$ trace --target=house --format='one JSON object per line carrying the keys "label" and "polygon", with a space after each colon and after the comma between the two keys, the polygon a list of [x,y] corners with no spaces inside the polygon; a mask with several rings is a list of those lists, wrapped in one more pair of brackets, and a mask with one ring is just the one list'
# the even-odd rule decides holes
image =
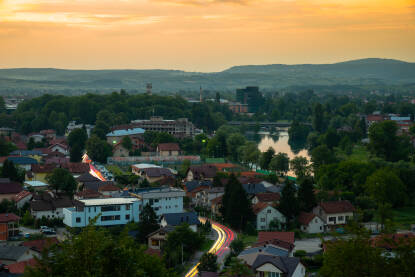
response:
{"label": "house", "polygon": [[284,241],[290,243],[290,244],[294,244],[295,239],[295,235],[294,232],[266,232],[262,231],[258,233],[257,244],[262,244],[265,242],[271,242],[274,240]]}
{"label": "house", "polygon": [[209,207],[211,203],[210,204],[211,200],[221,196],[224,194],[224,187],[217,187],[209,188],[200,187],[196,189],[195,190],[195,197],[191,200],[195,200],[195,204],[198,206]]}
{"label": "house", "polygon": [[220,210],[222,206],[222,196],[215,198],[210,201],[211,205],[211,212],[216,215],[221,215]]}
{"label": "house", "polygon": [[103,226],[124,225],[130,222],[139,222],[139,200],[136,198],[123,198],[119,197],[117,198],[86,199],[76,200],[74,201],[74,205],[63,209],[64,218],[63,223],[70,227],[84,227],[88,225],[90,221],[99,215],[94,225]]}
{"label": "house", "polygon": [[160,156],[179,156],[180,154],[180,147],[178,143],[162,143],[157,145],[157,155]]}
{"label": "house", "polygon": [[42,134],[38,133],[33,133],[29,134],[27,138],[28,138],[28,141],[30,141],[30,139],[34,139],[33,140],[35,143],[42,142],[45,137]]}
{"label": "house", "polygon": [[180,189],[172,187],[162,187],[158,188],[149,188],[137,189],[131,194],[141,200],[141,203],[139,207],[141,211],[144,206],[148,204],[152,207],[158,217],[159,216],[169,213],[179,213],[183,212],[183,199],[185,195],[184,191]]}
{"label": "house", "polygon": [[313,213],[319,216],[324,220],[325,224],[325,231],[328,229],[333,229],[341,225],[346,224],[349,219],[353,217],[353,214],[355,210],[354,206],[347,200],[339,200],[341,201],[336,201],[322,202],[317,206],[313,209]]}
{"label": "house", "polygon": [[129,150],[125,148],[122,144],[122,142],[119,142],[113,146],[113,151],[112,149],[113,155],[113,157],[128,157],[129,155]]}
{"label": "house", "polygon": [[80,162],[70,162],[66,163],[62,163],[61,167],[66,169],[76,178],[83,174],[88,173],[90,170],[90,168],[89,164]]}
{"label": "house", "polygon": [[259,230],[267,230],[270,228],[270,224],[272,221],[276,221],[281,224],[285,224],[286,220],[285,216],[283,215],[276,209],[269,204],[267,203],[259,202],[253,206],[253,211],[256,216],[256,229]]}
{"label": "house", "polygon": [[110,183],[108,184],[103,185],[98,188],[98,192],[104,196],[110,197],[114,197],[118,195],[119,195],[120,191],[121,191],[119,187],[118,187],[113,184]]}
{"label": "house", "polygon": [[167,235],[171,232],[175,230],[174,226],[167,225],[167,226],[161,228],[147,235],[148,243],[148,248],[150,248],[156,250],[161,250],[162,248],[163,243],[167,240]]}
{"label": "house", "polygon": [[258,246],[250,247],[244,250],[238,255],[238,259],[239,259],[243,260],[246,264],[251,265],[253,264],[258,255],[268,255],[272,256],[289,257],[291,252],[291,249],[287,249],[283,247],[271,245],[272,244],[268,244],[266,245],[262,245]]}
{"label": "house", "polygon": [[203,165],[190,166],[186,174],[186,181],[201,180],[208,180],[213,181],[213,179],[216,175],[217,169],[214,165],[205,164]]}
{"label": "house", "polygon": [[279,203],[281,196],[279,193],[265,192],[267,193],[259,193],[255,195],[252,199],[252,204],[262,203],[266,203],[272,205],[279,204]]}
{"label": "house", "polygon": [[18,156],[10,156],[6,159],[8,160],[14,162],[12,163],[24,169],[27,171],[31,170],[31,168],[33,164],[37,164],[38,162],[36,159],[28,157]]}
{"label": "house", "polygon": [[190,181],[184,182],[184,188],[186,192],[186,193],[190,193],[195,189],[201,186],[206,187],[204,188],[209,188],[213,186],[213,185],[212,181],[207,180],[203,181],[193,180],[194,181]]}
{"label": "house", "polygon": [[74,199],[77,200],[86,199],[101,198],[102,196],[102,194],[96,191],[89,189],[85,189],[76,193],[75,192]]}
{"label": "house", "polygon": [[37,254],[27,247],[8,244],[1,244],[0,247],[0,260],[3,264],[7,265],[16,263],[17,262],[25,261],[33,258]]}
{"label": "house", "polygon": [[122,141],[123,138],[127,136],[130,137],[144,134],[145,130],[141,128],[129,128],[125,129],[118,129],[106,134],[107,140],[107,142],[111,145],[115,145]]}
{"label": "house", "polygon": [[43,154],[41,151],[37,150],[15,150],[10,153],[11,156],[20,156],[33,158],[40,162],[41,159]]}
{"label": "house", "polygon": [[51,164],[33,164],[31,167],[31,172],[33,173],[33,177],[32,180],[37,181],[46,182],[46,177],[47,175],[52,173],[54,169],[58,168],[58,165],[53,163]]}
{"label": "house", "polygon": [[16,215],[13,213],[3,213],[1,214],[0,215],[0,239],[1,241],[5,241],[9,239],[9,237],[17,236],[19,232],[19,228],[18,228],[20,217]]}
{"label": "house", "polygon": [[306,270],[304,266],[301,262],[299,258],[293,257],[287,257],[264,255],[258,255],[250,268],[255,272],[255,276],[259,276],[263,277],[268,276],[283,277],[301,277],[305,276]]}
{"label": "house", "polygon": [[69,153],[69,147],[65,144],[60,143],[56,143],[51,145],[47,148],[49,149],[53,152],[59,152],[65,155],[68,155]]}
{"label": "house", "polygon": [[324,232],[324,228],[325,222],[319,216],[312,213],[301,212],[298,217],[297,219],[300,225],[300,227],[301,231],[312,234],[318,233],[322,233]]}
{"label": "house", "polygon": [[85,173],[75,178],[78,183],[78,189],[79,189],[84,186],[84,184],[91,182],[95,182],[100,181],[100,180],[92,175],[88,172],[89,173]]}
{"label": "house", "polygon": [[163,214],[161,217],[161,226],[164,227],[168,225],[171,226],[178,226],[182,224],[187,223],[192,230],[196,232],[197,231],[197,227],[200,223],[198,216],[196,212],[183,212],[179,213],[175,213]]}
{"label": "house", "polygon": [[31,209],[31,213],[34,218],[39,219],[43,217],[51,219],[54,218],[64,218],[63,210],[64,208],[73,207],[74,205],[73,201],[69,197],[63,196],[57,196],[49,192],[44,192],[40,193],[34,195],[32,200],[30,204]]}
{"label": "house", "polygon": [[[22,261],[10,264],[4,267],[9,273],[11,275],[6,275],[9,276],[22,276],[24,273],[26,269],[26,267],[35,267],[38,263],[35,258],[30,258],[32,259]],[[0,275],[0,276],[4,276],[2,275]]]}
{"label": "house", "polygon": [[32,199],[32,193],[26,190],[22,190],[22,191],[15,195],[14,200],[18,209],[22,208],[22,207]]}
{"label": "house", "polygon": [[52,129],[48,129],[46,130],[41,130],[40,133],[42,135],[49,141],[57,139],[56,138],[56,131]]}
{"label": "house", "polygon": [[4,199],[13,200],[16,194],[20,193],[23,190],[21,184],[17,183],[18,182],[13,182],[8,178],[0,178],[0,201],[2,201]]}
{"label": "house", "polygon": [[155,168],[145,168],[140,170],[139,176],[146,178],[149,183],[153,183],[161,180],[167,177],[174,177],[173,173],[168,169],[166,168],[157,168],[153,167]]}
{"label": "house", "polygon": [[30,188],[31,188],[36,191],[42,191],[47,190],[48,186],[48,184],[44,182],[40,181],[25,181],[24,184],[25,187],[29,189]]}

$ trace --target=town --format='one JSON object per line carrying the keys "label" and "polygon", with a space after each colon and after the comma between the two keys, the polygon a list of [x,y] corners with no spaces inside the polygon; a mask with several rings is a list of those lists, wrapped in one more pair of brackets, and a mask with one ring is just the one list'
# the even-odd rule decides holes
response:
{"label": "town", "polygon": [[363,95],[359,93],[339,95],[313,92],[264,94],[255,86],[237,89],[232,97],[224,100],[218,91],[211,97],[200,88],[198,97],[160,96],[152,93],[149,84],[145,94],[130,94],[124,90],[105,95],[59,96],[46,95],[21,101],[12,108],[1,101],[0,130],[0,230],[0,276],[61,276],[86,275],[93,272],[94,276],[135,276],[136,272],[143,271],[148,276],[296,276],[414,276],[415,268],[413,264],[415,245],[415,163],[414,92],[398,95],[379,92]]}

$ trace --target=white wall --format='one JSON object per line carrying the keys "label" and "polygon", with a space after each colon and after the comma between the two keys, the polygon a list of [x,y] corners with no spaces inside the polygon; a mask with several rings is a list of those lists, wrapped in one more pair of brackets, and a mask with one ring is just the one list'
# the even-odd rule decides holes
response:
{"label": "white wall", "polygon": [[286,222],[286,218],[279,211],[274,208],[270,206],[266,207],[262,211],[257,214],[257,230],[265,230],[269,229],[269,225],[272,220],[277,219],[279,222],[284,223]]}

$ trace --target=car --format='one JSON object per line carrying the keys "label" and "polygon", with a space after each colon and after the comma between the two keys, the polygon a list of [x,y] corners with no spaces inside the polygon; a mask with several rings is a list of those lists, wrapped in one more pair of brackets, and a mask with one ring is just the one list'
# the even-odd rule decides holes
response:
{"label": "car", "polygon": [[31,236],[31,234],[29,233],[25,233],[24,236],[24,238],[30,238]]}
{"label": "car", "polygon": [[41,230],[40,231],[41,233],[49,235],[56,234],[56,232],[54,228],[50,228],[46,226],[41,226]]}

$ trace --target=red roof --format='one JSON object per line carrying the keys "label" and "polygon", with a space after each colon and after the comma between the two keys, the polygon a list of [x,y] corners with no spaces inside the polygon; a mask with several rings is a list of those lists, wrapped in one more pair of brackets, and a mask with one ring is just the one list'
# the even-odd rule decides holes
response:
{"label": "red roof", "polygon": [[386,234],[377,236],[371,239],[373,246],[389,249],[393,249],[397,248],[398,245],[407,244],[411,243],[411,242],[415,241],[415,235],[412,233],[401,233],[399,234]]}
{"label": "red roof", "polygon": [[111,184],[108,184],[106,185],[101,186],[97,189],[100,191],[118,191],[121,189],[116,186]]}
{"label": "red roof", "polygon": [[301,212],[298,217],[298,222],[302,225],[308,225],[313,219],[316,215],[312,213]]}
{"label": "red roof", "polygon": [[264,209],[269,206],[271,206],[267,203],[261,202],[258,202],[258,203],[254,205],[252,209],[253,209],[254,214],[258,214],[259,213]]}
{"label": "red roof", "polygon": [[19,193],[15,195],[14,199],[16,203],[30,195],[32,194],[28,191],[24,190]]}
{"label": "red roof", "polygon": [[5,223],[15,221],[17,221],[21,218],[13,213],[3,213],[1,214],[0,215],[0,223]]}
{"label": "red roof", "polygon": [[26,267],[28,266],[32,267],[36,265],[37,265],[37,261],[33,258],[31,259],[19,262],[12,264],[7,265],[6,267],[7,267],[10,273],[15,274],[23,274]]}
{"label": "red roof", "polygon": [[0,182],[0,194],[16,194],[22,191],[23,190],[21,184],[16,182]]}
{"label": "red roof", "polygon": [[260,177],[264,175],[264,174],[252,171],[247,171],[243,172],[240,172],[240,176],[243,177]]}
{"label": "red roof", "polygon": [[42,239],[38,240],[26,241],[22,243],[22,245],[28,247],[33,250],[38,252],[42,252],[45,248],[48,248],[55,244],[56,244],[59,242],[57,238],[55,237],[49,237],[51,238]]}
{"label": "red roof", "polygon": [[70,163],[63,164],[62,167],[67,169],[72,173],[76,173],[80,174],[84,173],[89,172],[90,169],[89,164],[80,162],[68,162]]}
{"label": "red roof", "polygon": [[275,239],[291,243],[292,244],[293,244],[295,239],[294,232],[259,232],[258,234],[258,238],[257,242],[260,243],[267,241],[270,241]]}
{"label": "red roof", "polygon": [[259,202],[272,202],[279,201],[281,197],[279,193],[258,193],[256,196]]}
{"label": "red roof", "polygon": [[55,164],[50,163],[46,164],[32,164],[31,169],[32,172],[35,173],[50,173],[58,166]]}
{"label": "red roof", "polygon": [[384,119],[382,115],[368,115],[367,117],[367,121],[376,122],[383,121]]}
{"label": "red roof", "polygon": [[178,143],[161,143],[157,145],[158,151],[180,151],[180,147]]}
{"label": "red roof", "polygon": [[69,147],[65,144],[61,143],[54,143],[52,144],[47,148],[51,149],[55,146],[58,146],[65,150],[69,149],[67,148]]}
{"label": "red roof", "polygon": [[351,212],[355,211],[355,209],[353,205],[347,200],[340,200],[342,201],[338,201],[322,202],[321,201],[320,206],[326,213],[330,214],[337,213]]}
{"label": "red roof", "polygon": [[75,195],[81,198],[87,199],[90,198],[97,198],[101,197],[101,193],[95,191],[90,189],[85,189],[85,190],[78,192]]}

